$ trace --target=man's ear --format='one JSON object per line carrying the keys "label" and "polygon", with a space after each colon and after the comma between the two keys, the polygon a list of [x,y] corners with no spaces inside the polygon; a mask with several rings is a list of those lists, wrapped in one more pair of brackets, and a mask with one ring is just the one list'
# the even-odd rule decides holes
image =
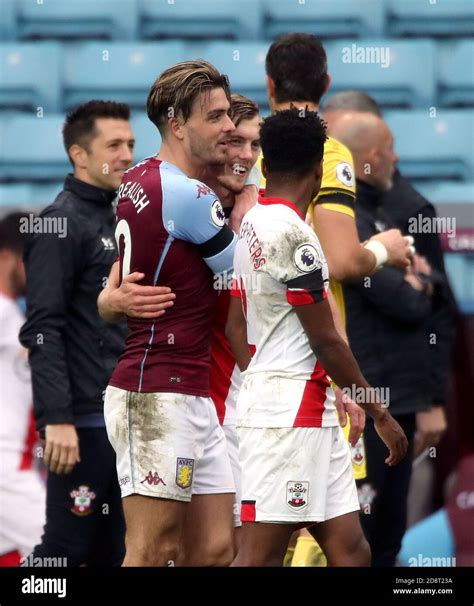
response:
{"label": "man's ear", "polygon": [[87,152],[85,148],[77,144],[73,144],[69,149],[69,155],[75,167],[85,169],[87,166]]}
{"label": "man's ear", "polygon": [[325,95],[328,90],[331,83],[331,78],[329,74],[327,73],[325,77],[326,79],[326,80],[323,91],[321,97]]}
{"label": "man's ear", "polygon": [[170,133],[180,140],[184,139],[183,125],[176,117],[172,117],[168,119],[168,129]]}
{"label": "man's ear", "polygon": [[272,78],[268,75],[266,75],[266,85],[267,93],[269,98],[270,106],[271,107],[274,102],[275,98],[275,84]]}

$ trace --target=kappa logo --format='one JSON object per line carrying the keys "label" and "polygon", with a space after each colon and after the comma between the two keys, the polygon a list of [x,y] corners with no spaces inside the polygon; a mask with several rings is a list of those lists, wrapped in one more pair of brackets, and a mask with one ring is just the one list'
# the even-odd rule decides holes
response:
{"label": "kappa logo", "polygon": [[198,183],[196,184],[197,190],[197,199],[198,199],[203,195],[208,195],[212,194],[212,189],[202,183]]}
{"label": "kappa logo", "polygon": [[74,506],[70,511],[79,516],[83,516],[87,515],[91,513],[91,506],[92,500],[96,498],[96,494],[94,492],[90,491],[90,487],[87,485],[81,485],[75,490],[71,491],[70,495],[74,500]]}
{"label": "kappa logo", "polygon": [[211,207],[211,218],[213,223],[218,227],[223,227],[225,223],[225,214],[220,202],[217,198],[213,203]]}
{"label": "kappa logo", "polygon": [[146,482],[149,485],[157,485],[161,483],[165,486],[166,486],[165,482],[164,481],[155,470],[154,474],[150,470],[147,475],[141,482],[142,484]]}
{"label": "kappa logo", "polygon": [[322,266],[322,257],[314,244],[304,244],[299,246],[294,253],[294,263],[299,270],[305,273],[309,273]]}
{"label": "kappa logo", "polygon": [[103,237],[101,239],[104,249],[105,250],[115,250],[115,244],[113,238],[109,238]]}
{"label": "kappa logo", "polygon": [[177,458],[176,477],[176,484],[181,488],[186,489],[190,487],[192,483],[194,466],[194,460],[186,458]]}
{"label": "kappa logo", "polygon": [[353,168],[349,163],[345,162],[340,162],[336,168],[336,175],[338,180],[342,183],[348,187],[352,187],[354,184],[354,179]]}
{"label": "kappa logo", "polygon": [[309,482],[288,481],[287,486],[287,502],[288,506],[292,509],[301,509],[305,507],[308,503],[309,491]]}

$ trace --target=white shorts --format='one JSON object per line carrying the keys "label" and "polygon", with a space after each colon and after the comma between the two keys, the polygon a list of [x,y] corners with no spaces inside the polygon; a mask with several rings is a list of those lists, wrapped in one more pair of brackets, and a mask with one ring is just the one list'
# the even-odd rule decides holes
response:
{"label": "white shorts", "polygon": [[234,526],[239,528],[242,524],[240,517],[241,499],[241,468],[239,460],[239,441],[237,429],[235,425],[223,425],[223,428],[227,443],[227,448],[232,469],[236,493],[235,497],[234,512]]}
{"label": "white shorts", "polygon": [[240,448],[240,461],[242,469],[242,503],[241,516],[243,522],[295,523],[322,522],[353,511],[360,511],[356,486],[352,470],[351,455],[348,443],[344,438],[342,429],[338,426],[323,428],[304,427],[290,428],[239,428]]}
{"label": "white shorts", "polygon": [[27,557],[36,545],[40,542],[46,515],[46,494],[45,485],[36,470],[20,470],[6,474],[6,465],[2,466],[2,474],[0,478],[0,555],[18,550],[22,557]]}
{"label": "white shorts", "polygon": [[108,386],[106,390],[104,412],[108,437],[117,455],[117,469],[122,498],[135,494],[189,502],[193,494],[235,493],[234,482],[224,433],[219,423],[212,399],[190,395],[171,393],[139,393]]}

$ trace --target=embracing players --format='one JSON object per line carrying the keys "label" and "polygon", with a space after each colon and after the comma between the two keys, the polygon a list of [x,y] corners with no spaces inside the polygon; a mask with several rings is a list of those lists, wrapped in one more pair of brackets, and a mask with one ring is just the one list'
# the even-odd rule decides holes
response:
{"label": "embracing players", "polygon": [[139,271],[145,274],[141,284],[168,286],[176,295],[173,310],[158,320],[130,318],[126,347],[113,374],[106,392],[105,413],[108,436],[117,454],[117,465],[127,526],[125,566],[189,564],[198,550],[200,565],[226,565],[232,560],[232,511],[235,489],[225,438],[210,396],[209,379],[211,326],[217,301],[213,275],[232,270],[235,235],[225,224],[225,215],[221,204],[212,190],[200,180],[209,165],[225,164],[228,137],[235,128],[229,116],[230,98],[227,78],[203,60],[176,64],[164,72],[151,88],[147,104],[148,116],[161,132],[162,144],[159,155],[141,162],[125,173],[119,192],[116,235],[119,245],[121,275]]}

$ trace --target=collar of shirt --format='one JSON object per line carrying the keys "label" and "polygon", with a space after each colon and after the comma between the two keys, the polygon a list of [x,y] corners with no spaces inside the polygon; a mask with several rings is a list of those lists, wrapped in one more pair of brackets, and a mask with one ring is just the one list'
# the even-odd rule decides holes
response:
{"label": "collar of shirt", "polygon": [[263,205],[282,204],[290,208],[297,213],[300,218],[304,221],[304,218],[302,214],[295,204],[290,201],[286,200],[282,198],[274,197],[268,197],[258,196],[258,203]]}
{"label": "collar of shirt", "polygon": [[68,174],[65,180],[64,187],[65,190],[71,191],[83,200],[90,201],[103,206],[108,206],[113,202],[117,195],[116,191],[105,190],[94,186],[78,179],[71,174]]}

